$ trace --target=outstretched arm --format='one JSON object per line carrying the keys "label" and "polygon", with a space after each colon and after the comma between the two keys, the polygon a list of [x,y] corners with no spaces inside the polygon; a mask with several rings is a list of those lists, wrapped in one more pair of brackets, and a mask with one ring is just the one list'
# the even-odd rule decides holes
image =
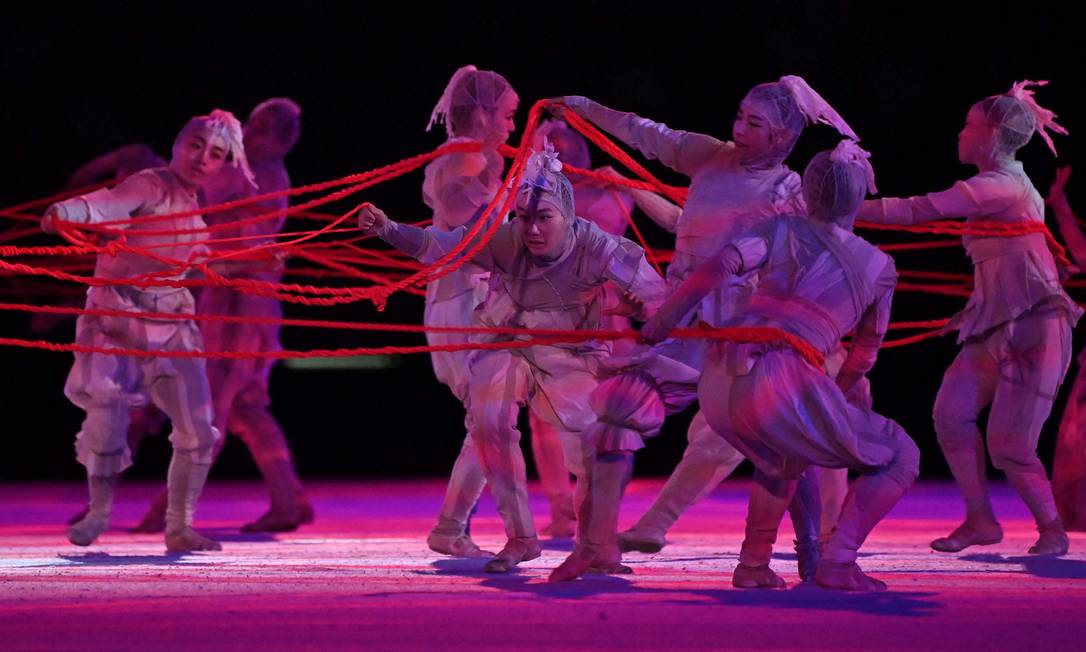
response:
{"label": "outstretched arm", "polygon": [[970,179],[958,182],[945,191],[904,198],[884,198],[864,201],[857,215],[859,219],[885,224],[915,225],[946,218],[958,218],[981,217],[994,214],[1010,205],[1021,192],[1021,187],[1007,183],[1006,178],[983,173]]}
{"label": "outstretched arm", "polygon": [[[92,224],[128,218],[144,206],[155,203],[161,199],[164,190],[156,177],[141,174],[131,176],[112,189],[100,189],[93,192],[56,203],[49,207],[41,220],[41,228],[48,233],[56,232],[56,220],[85,224]],[[117,228],[125,228],[122,224]]]}
{"label": "outstretched arm", "polygon": [[88,186],[98,181],[119,176],[123,170],[134,171],[165,164],[146,144],[130,144],[116,149],[93,159],[75,171],[65,186],[70,189],[76,189]]}
{"label": "outstretched arm", "polygon": [[[430,226],[425,229],[393,221],[380,209],[371,203],[366,203],[359,209],[358,220],[359,227],[365,232],[371,232],[400,251],[426,264],[432,264],[450,252],[461,242],[468,232],[468,228],[463,226],[451,231],[446,231]],[[492,267],[492,260],[485,246],[472,261],[477,264],[488,269]]]}
{"label": "outstretched arm", "polygon": [[565,96],[563,102],[567,108],[590,121],[626,144],[637,149],[648,158],[657,159],[669,167],[683,174],[692,175],[704,162],[708,160],[722,143],[716,139],[703,134],[673,130],[666,125],[643,118],[635,114],[616,111],[581,96]]}

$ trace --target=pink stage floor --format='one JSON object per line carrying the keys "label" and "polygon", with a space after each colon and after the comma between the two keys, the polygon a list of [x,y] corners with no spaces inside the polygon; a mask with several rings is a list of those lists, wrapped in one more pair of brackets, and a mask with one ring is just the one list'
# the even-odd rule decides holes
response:
{"label": "pink stage floor", "polygon": [[[1036,559],[1023,554],[1035,535],[1023,506],[1001,486],[997,486],[997,508],[1007,533],[1004,543],[959,556],[932,553],[926,542],[956,525],[961,509],[952,487],[944,484],[919,484],[874,533],[861,561],[867,570],[890,583],[891,592],[874,595],[840,594],[796,584],[789,526],[783,528],[776,567],[793,585],[784,591],[734,590],[729,581],[740,541],[746,483],[728,483],[682,519],[661,555],[629,555],[634,576],[593,578],[552,586],[544,580],[570,549],[569,541],[548,541],[543,556],[511,576],[485,575],[480,561],[444,558],[428,552],[423,540],[436,512],[442,488],[437,481],[396,483],[348,482],[310,484],[318,522],[297,532],[279,536],[239,535],[235,526],[261,513],[265,496],[255,483],[212,483],[205,495],[196,525],[224,542],[223,552],[168,557],[159,537],[126,533],[155,487],[126,484],[119,495],[114,528],[91,548],[74,548],[63,537],[63,520],[82,505],[81,485],[0,485],[0,650],[257,649],[264,651],[345,649],[494,650],[832,649],[837,650],[1080,650],[1086,648],[1086,535],[1072,535],[1072,554],[1062,559]],[[486,548],[498,548],[503,540],[493,502],[485,498],[475,522],[476,539]],[[646,507],[661,483],[643,480],[632,485],[623,509],[623,524],[631,523]],[[535,504],[540,526],[545,523],[544,501]]]}

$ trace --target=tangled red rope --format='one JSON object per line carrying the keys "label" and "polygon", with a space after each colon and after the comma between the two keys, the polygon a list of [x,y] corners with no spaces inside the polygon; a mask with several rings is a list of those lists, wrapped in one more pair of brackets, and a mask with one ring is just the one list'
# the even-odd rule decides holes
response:
{"label": "tangled red rope", "polygon": [[[329,306],[368,300],[382,310],[392,293],[421,294],[425,284],[452,273],[468,262],[492,239],[515,200],[515,193],[499,193],[456,247],[432,265],[421,265],[398,254],[356,246],[369,235],[328,242],[314,242],[322,236],[356,233],[358,228],[341,226],[354,215],[356,207],[342,214],[317,213],[313,210],[411,172],[446,154],[480,152],[481,144],[458,142],[383,167],[329,181],[286,189],[213,206],[170,214],[114,220],[92,225],[60,222],[57,229],[72,245],[45,247],[0,246],[0,271],[7,275],[28,275],[98,287],[116,285],[142,287],[228,287],[235,291],[306,305]],[[501,152],[512,159],[502,187],[519,187],[533,135],[546,108],[556,111],[575,129],[631,171],[637,179],[616,178],[598,172],[567,166],[570,173],[614,186],[656,191],[682,206],[688,190],[663,183],[587,121],[558,104],[540,100],[531,107],[519,148],[503,146]],[[459,345],[268,352],[153,352],[170,357],[306,357],[516,347],[636,336],[633,331],[559,331],[481,328],[444,330],[535,338]],[[241,243],[255,238],[266,241],[258,246],[217,252],[199,261],[181,261],[153,253],[152,249],[169,247],[173,244],[134,247],[127,242],[128,227],[140,224],[139,236],[180,236],[208,234],[282,218],[286,216],[325,223],[319,229],[264,235],[210,238],[205,243]],[[0,303],[0,310],[155,319],[215,320],[375,331],[424,332],[443,329],[399,324],[353,324],[322,320],[267,320],[253,317],[181,316]],[[1064,250],[1042,223],[953,222],[941,221],[913,227],[857,223],[860,228],[960,236],[1009,237],[1043,232],[1056,260],[1069,265]],[[292,275],[371,282],[369,286],[332,287],[224,276],[213,268],[225,260],[276,261],[278,251],[317,267],[287,270]],[[145,229],[145,224],[239,209],[275,199],[328,191],[326,195],[305,202],[234,221],[191,229]],[[794,348],[813,364],[821,364],[821,354],[807,343],[776,329],[691,329],[678,336],[758,342],[773,342]],[[108,279],[76,273],[91,268],[91,256],[110,256],[122,253],[143,256],[161,264],[165,269],[135,278]],[[970,294],[971,277],[933,272],[903,272],[897,289],[962,297]],[[105,185],[100,184],[1,209],[0,216],[23,222],[37,221],[37,216],[24,212]],[[900,346],[939,335],[949,320],[893,324],[892,329],[935,329],[883,344],[887,347]],[[92,351],[83,346],[3,338],[0,344],[52,350]],[[627,211],[627,220],[657,271],[672,252],[654,252]],[[881,245],[887,252],[961,245],[954,240]],[[3,259],[28,256],[66,259],[72,262],[49,266]],[[0,233],[0,243],[15,242],[38,231],[29,227]],[[143,350],[105,349],[98,352],[122,355],[149,355]],[[191,270],[202,274],[203,278],[181,278]]]}

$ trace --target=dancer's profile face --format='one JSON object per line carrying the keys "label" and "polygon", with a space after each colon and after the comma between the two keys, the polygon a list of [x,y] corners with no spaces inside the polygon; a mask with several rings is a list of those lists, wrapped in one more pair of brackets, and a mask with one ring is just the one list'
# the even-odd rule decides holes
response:
{"label": "dancer's profile face", "polygon": [[966,122],[958,137],[958,154],[960,162],[967,164],[974,164],[980,161],[989,149],[993,133],[992,128],[979,107],[975,106],[967,113]]}
{"label": "dancer's profile face", "polygon": [[534,256],[543,260],[552,260],[559,257],[563,252],[569,225],[568,220],[557,205],[551,201],[547,194],[539,192],[523,193],[518,199],[515,211],[515,217],[521,238],[529,252]]}
{"label": "dancer's profile face", "polygon": [[185,184],[195,188],[201,187],[209,180],[217,175],[226,160],[228,151],[225,141],[221,136],[211,134],[207,129],[194,129],[185,134],[174,144],[171,161],[169,167]]}
{"label": "dancer's profile face", "polygon": [[518,96],[513,91],[507,91],[501,97],[496,108],[488,116],[487,135],[483,138],[489,143],[499,145],[507,142],[515,129],[515,115],[519,102]]}
{"label": "dancer's profile face", "polygon": [[741,103],[733,124],[732,137],[742,160],[749,160],[756,159],[770,152],[775,141],[772,127],[767,117],[753,105],[747,102]]}

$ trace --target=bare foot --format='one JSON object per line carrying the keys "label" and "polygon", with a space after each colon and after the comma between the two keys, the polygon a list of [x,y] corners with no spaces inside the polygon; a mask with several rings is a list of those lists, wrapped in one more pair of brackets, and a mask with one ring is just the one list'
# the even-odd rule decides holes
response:
{"label": "bare foot", "polygon": [[89,514],[88,514],[79,521],[70,525],[67,531],[67,538],[72,544],[80,546],[87,546],[94,542],[109,526],[109,519]]}
{"label": "bare foot", "polygon": [[823,561],[820,565],[816,574],[816,581],[819,586],[829,589],[846,591],[869,592],[879,592],[887,590],[887,584],[865,574],[856,563],[839,563]]}
{"label": "bare foot", "polygon": [[736,567],[733,573],[732,583],[735,588],[759,588],[782,589],[787,587],[786,582],[770,568],[768,564],[763,566],[750,566],[740,563]]}
{"label": "bare foot", "polygon": [[173,552],[204,551],[218,551],[222,549],[221,544],[199,534],[190,527],[186,527],[176,532],[167,532],[165,539],[167,550]]}

